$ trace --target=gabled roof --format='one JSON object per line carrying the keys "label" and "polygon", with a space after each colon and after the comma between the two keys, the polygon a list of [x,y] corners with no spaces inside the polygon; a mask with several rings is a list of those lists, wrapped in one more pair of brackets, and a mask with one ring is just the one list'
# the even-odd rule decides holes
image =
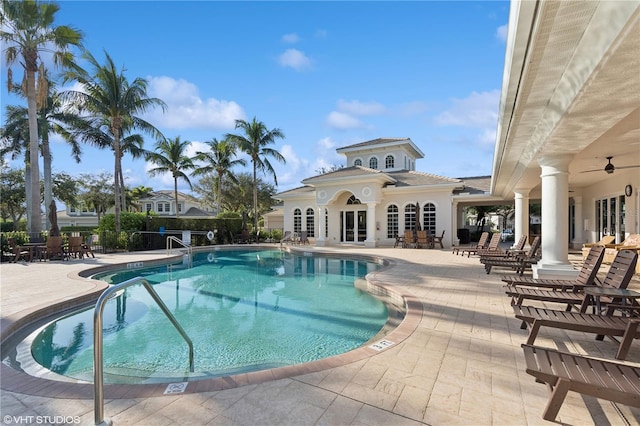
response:
{"label": "gabled roof", "polygon": [[[140,199],[139,202],[142,202],[146,200],[150,200],[158,198],[169,199],[173,200],[175,195],[173,190],[157,190],[159,191],[154,191],[147,196]],[[193,196],[182,192],[178,191],[178,197],[182,200],[189,200],[196,203],[200,201]]]}
{"label": "gabled roof", "polygon": [[389,172],[388,175],[395,180],[395,186],[400,187],[440,185],[462,185],[462,180],[455,178],[450,178],[428,173],[413,171],[398,171],[396,172]]}
{"label": "gabled roof", "polygon": [[180,215],[182,218],[182,216],[195,217],[215,217],[214,213],[204,211],[200,209],[195,207],[190,207],[185,213]]}
{"label": "gabled roof", "polygon": [[405,145],[411,152],[412,150],[414,158],[424,158],[424,153],[412,142],[410,138],[379,138],[372,140],[358,143],[336,149],[336,152],[340,154],[345,154],[349,152],[355,152],[372,149],[378,150],[383,148],[387,148]]}
{"label": "gabled roof", "polygon": [[387,177],[384,179],[390,181],[393,179],[387,178],[388,174],[383,173],[381,171],[362,166],[351,166],[338,169],[330,172],[304,179],[302,182],[305,184],[309,184],[344,179],[348,179],[360,177],[367,177],[380,176]]}

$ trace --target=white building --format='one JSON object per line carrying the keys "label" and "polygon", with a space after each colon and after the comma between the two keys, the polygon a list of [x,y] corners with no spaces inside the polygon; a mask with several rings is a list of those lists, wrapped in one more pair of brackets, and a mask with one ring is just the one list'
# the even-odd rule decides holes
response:
{"label": "white building", "polygon": [[[343,243],[358,243],[368,247],[394,245],[397,235],[402,235],[405,229],[412,230],[417,226],[439,236],[445,231],[444,245],[450,246],[456,237],[452,220],[452,201],[467,187],[464,180],[415,171],[416,162],[425,155],[409,138],[381,138],[340,148],[336,152],[346,155],[347,167],[303,180],[304,186],[277,194],[275,198],[283,200],[284,230],[295,232],[306,231],[309,237],[318,247]],[[473,189],[474,193],[485,194],[484,190]]]}

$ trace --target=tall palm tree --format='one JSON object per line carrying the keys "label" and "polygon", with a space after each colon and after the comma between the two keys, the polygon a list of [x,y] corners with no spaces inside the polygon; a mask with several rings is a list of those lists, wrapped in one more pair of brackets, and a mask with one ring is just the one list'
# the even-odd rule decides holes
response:
{"label": "tall palm tree", "polygon": [[205,152],[200,151],[196,152],[195,160],[207,162],[205,166],[195,169],[193,175],[203,175],[211,173],[215,173],[216,177],[215,185],[216,197],[216,204],[219,212],[222,205],[222,186],[225,178],[229,179],[232,183],[237,183],[237,179],[230,169],[237,165],[245,166],[247,162],[243,159],[235,159],[237,147],[233,142],[228,139],[218,141],[215,137],[210,141],[204,142],[209,146],[209,150]]}
{"label": "tall palm tree", "polygon": [[103,124],[112,138],[112,149],[114,153],[114,191],[116,231],[120,232],[120,216],[124,195],[121,160],[124,153],[122,142],[124,132],[138,130],[151,135],[158,140],[164,139],[160,131],[151,124],[137,115],[155,107],[160,107],[165,111],[166,105],[161,99],[147,97],[147,80],[140,78],[135,78],[132,82],[128,81],[124,74],[124,69],[118,70],[109,54],[105,52],[106,60],[105,65],[100,65],[90,52],[85,52],[82,57],[88,61],[94,72],[93,76],[77,65],[65,74],[65,81],[74,80],[80,83],[83,91],[65,91],[65,96],[79,105],[80,110],[87,113],[94,129],[99,129]]}
{"label": "tall palm tree", "polygon": [[149,152],[146,157],[147,161],[154,163],[157,167],[149,170],[148,173],[152,176],[165,173],[171,173],[174,180],[175,207],[176,217],[179,217],[178,204],[178,191],[177,187],[178,179],[185,181],[191,189],[192,186],[188,176],[185,171],[194,169],[195,167],[191,158],[185,154],[186,150],[190,146],[190,141],[181,141],[179,136],[175,138],[159,141],[156,145],[154,152]]}
{"label": "tall palm tree", "polygon": [[280,138],[284,139],[284,134],[280,129],[276,128],[268,131],[265,124],[254,117],[252,121],[248,122],[244,120],[235,120],[235,129],[242,129],[244,135],[227,134],[225,137],[238,145],[241,150],[250,156],[253,166],[253,179],[254,183],[253,194],[254,216],[254,231],[258,230],[258,201],[257,172],[258,170],[271,175],[274,179],[275,185],[277,185],[277,177],[274,169],[269,161],[269,157],[272,157],[281,163],[286,164],[285,158],[276,150],[267,146],[274,143],[276,138]]}
{"label": "tall palm tree", "polygon": [[[11,67],[17,60],[23,68],[24,74],[22,88],[27,97],[29,129],[30,201],[28,205],[28,232],[35,233],[41,231],[40,175],[38,159],[39,145],[37,118],[38,100],[46,99],[46,79],[44,73],[45,68],[40,56],[43,52],[52,53],[55,65],[65,65],[71,62],[72,56],[68,49],[71,46],[80,46],[82,37],[80,32],[69,26],[54,26],[54,18],[60,7],[55,3],[30,0],[20,1],[2,0],[0,11],[0,40],[5,44],[4,51],[8,75],[8,88],[13,88]],[[36,73],[39,79],[36,85]]]}

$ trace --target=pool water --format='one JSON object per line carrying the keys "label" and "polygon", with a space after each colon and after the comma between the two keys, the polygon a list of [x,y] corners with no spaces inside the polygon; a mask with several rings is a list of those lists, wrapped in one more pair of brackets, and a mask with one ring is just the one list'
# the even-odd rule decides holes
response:
{"label": "pool water", "polygon": [[[140,275],[149,281],[193,341],[195,373],[190,373],[188,367],[188,350],[185,342],[141,285],[130,286],[119,296],[107,302],[103,316],[105,383],[133,383],[213,377],[307,362],[346,352],[363,345],[375,336],[386,323],[389,311],[383,302],[355,287],[356,281],[381,266],[374,262],[313,256],[301,256],[276,250],[221,250],[194,254],[192,268],[175,265],[107,273],[94,277],[115,284]],[[55,321],[38,332],[31,346],[32,355],[37,362],[51,371],[76,379],[93,381],[93,308]]]}

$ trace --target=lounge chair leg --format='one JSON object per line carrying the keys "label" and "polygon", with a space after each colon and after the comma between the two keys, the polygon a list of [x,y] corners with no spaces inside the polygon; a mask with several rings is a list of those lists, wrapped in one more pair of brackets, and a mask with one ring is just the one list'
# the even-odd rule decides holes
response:
{"label": "lounge chair leg", "polygon": [[533,345],[534,342],[536,338],[541,325],[539,321],[538,320],[534,320],[526,344],[529,345]]}
{"label": "lounge chair leg", "polygon": [[520,327],[520,329],[524,329],[523,330],[527,329],[527,323],[524,321],[522,321]]}
{"label": "lounge chair leg", "polygon": [[640,320],[635,319],[629,321],[621,342],[620,343],[618,351],[616,355],[616,359],[625,360],[636,333]]}
{"label": "lounge chair leg", "polygon": [[559,411],[570,388],[570,382],[563,379],[559,379],[554,388],[551,395],[543,414],[543,418],[548,421],[554,421]]}

